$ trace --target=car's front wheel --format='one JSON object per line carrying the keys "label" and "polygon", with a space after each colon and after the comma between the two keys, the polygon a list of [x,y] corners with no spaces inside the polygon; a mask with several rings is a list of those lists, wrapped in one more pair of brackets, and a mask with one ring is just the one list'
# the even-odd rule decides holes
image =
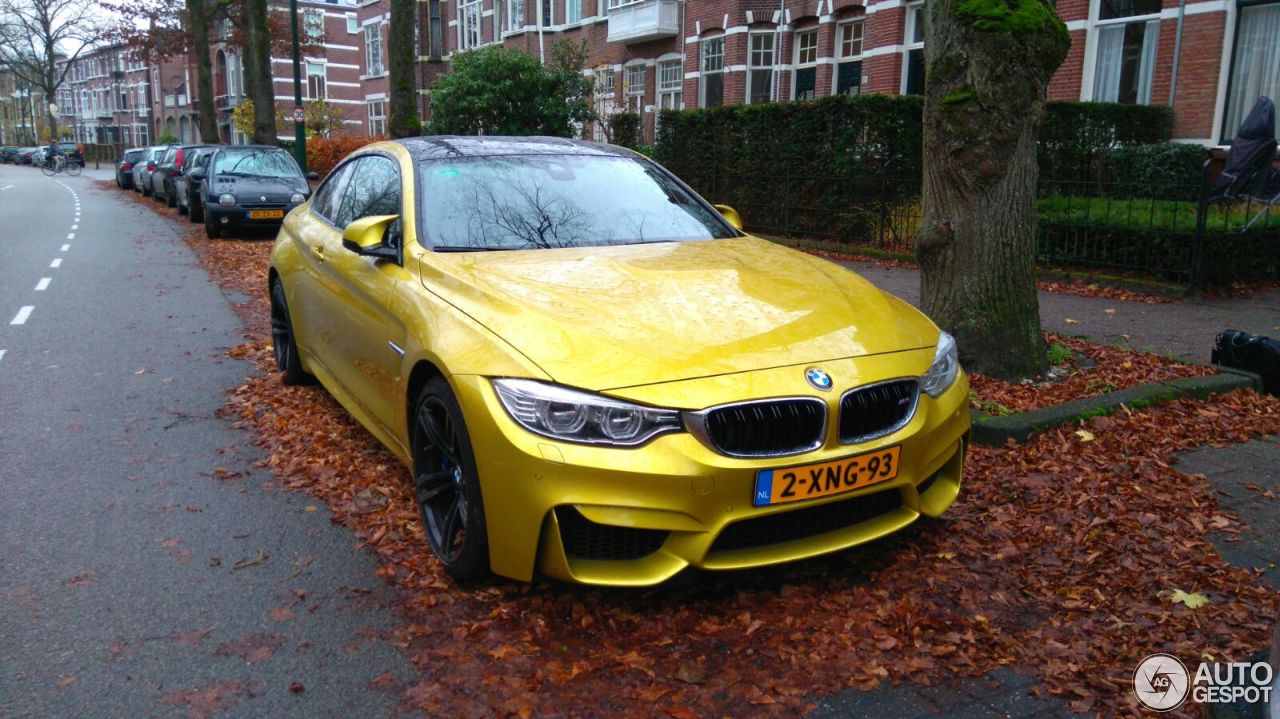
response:
{"label": "car's front wheel", "polygon": [[415,496],[430,547],[452,577],[461,581],[483,578],[490,573],[485,514],[473,452],[460,407],[447,381],[442,377],[434,377],[424,386],[415,402],[411,437]]}
{"label": "car's front wheel", "polygon": [[204,216],[204,222],[207,238],[212,239],[218,239],[221,235],[221,229],[212,213],[205,211]]}
{"label": "car's front wheel", "polygon": [[187,202],[188,212],[188,217],[191,223],[201,222],[204,217],[204,213],[203,206],[196,203],[196,196],[189,193]]}
{"label": "car's front wheel", "polygon": [[303,370],[290,317],[282,283],[278,279],[271,282],[270,293],[272,337],[275,360],[277,368],[282,374],[282,383],[289,386],[311,384],[315,382],[314,377]]}

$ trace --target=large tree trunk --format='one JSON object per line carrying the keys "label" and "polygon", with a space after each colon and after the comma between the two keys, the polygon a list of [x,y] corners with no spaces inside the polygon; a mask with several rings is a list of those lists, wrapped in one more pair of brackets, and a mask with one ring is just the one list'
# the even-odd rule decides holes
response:
{"label": "large tree trunk", "polygon": [[924,311],[956,336],[962,361],[972,370],[1003,378],[1028,377],[1042,372],[1047,366],[1035,284],[1036,190],[1038,175],[1036,139],[1045,108],[1045,85],[1064,58],[1070,43],[1065,27],[1045,0],[930,0],[926,5],[928,15],[924,125],[923,222],[916,249],[921,268],[921,294]]}
{"label": "large tree trunk", "polygon": [[207,0],[186,0],[186,5],[190,36],[190,57],[195,58],[196,84],[196,99],[201,138],[204,143],[216,144],[220,141],[217,123],[214,99],[209,36],[209,8]]}
{"label": "large tree trunk", "polygon": [[390,102],[388,129],[390,136],[394,138],[415,136],[420,134],[421,129],[418,114],[418,93],[414,69],[417,61],[414,47],[415,29],[417,25],[416,15],[418,4],[417,0],[390,0],[390,11],[388,47],[387,55],[389,76]]}
{"label": "large tree trunk", "polygon": [[268,20],[268,8],[266,0],[244,0],[244,9],[249,41],[245,53],[245,80],[249,97],[253,101],[254,119],[253,143],[278,145],[274,91],[271,67],[271,41]]}

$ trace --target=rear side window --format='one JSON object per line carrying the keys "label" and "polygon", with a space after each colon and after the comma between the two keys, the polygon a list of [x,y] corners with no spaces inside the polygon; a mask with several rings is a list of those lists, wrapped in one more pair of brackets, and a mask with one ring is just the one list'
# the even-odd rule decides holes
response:
{"label": "rear side window", "polygon": [[145,153],[145,151],[131,151],[124,154],[124,160],[128,162],[134,163],[141,159]]}

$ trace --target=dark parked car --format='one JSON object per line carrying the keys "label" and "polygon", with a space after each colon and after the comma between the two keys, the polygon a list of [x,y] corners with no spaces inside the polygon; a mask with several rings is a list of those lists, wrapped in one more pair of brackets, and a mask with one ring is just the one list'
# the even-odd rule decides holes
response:
{"label": "dark parked car", "polygon": [[166,151],[152,174],[153,197],[164,202],[170,207],[176,207],[174,177],[183,164],[185,154],[192,149],[206,146],[202,145],[172,145]]}
{"label": "dark parked car", "polygon": [[161,158],[169,146],[161,145],[151,147],[141,162],[135,164],[134,175],[135,189],[145,196],[150,196],[152,190],[150,174],[155,170]]}
{"label": "dark parked car", "polygon": [[69,161],[76,160],[82,167],[84,164],[84,156],[82,146],[74,142],[59,142],[57,146],[60,153]]}
{"label": "dark parked car", "polygon": [[291,155],[281,148],[261,145],[218,146],[211,155],[206,167],[196,169],[190,178],[201,183],[199,202],[203,205],[206,233],[209,238],[219,238],[223,229],[247,227],[278,228],[288,212],[308,199],[310,192],[307,179],[316,177],[314,172],[305,177]]}
{"label": "dark parked car", "polygon": [[147,151],[147,148],[129,148],[124,151],[121,157],[116,163],[115,181],[118,187],[125,188],[133,188],[133,169],[135,164],[142,160]]}
{"label": "dark parked car", "polygon": [[174,192],[178,214],[189,216],[190,222],[199,222],[203,220],[203,205],[198,195],[201,185],[200,181],[192,178],[191,173],[193,169],[199,167],[207,170],[207,162],[211,154],[219,146],[198,146],[187,149],[183,156],[182,164],[175,173],[173,177]]}
{"label": "dark parked car", "polygon": [[0,163],[9,164],[16,164],[20,162],[19,152],[21,148],[9,146],[0,149]]}

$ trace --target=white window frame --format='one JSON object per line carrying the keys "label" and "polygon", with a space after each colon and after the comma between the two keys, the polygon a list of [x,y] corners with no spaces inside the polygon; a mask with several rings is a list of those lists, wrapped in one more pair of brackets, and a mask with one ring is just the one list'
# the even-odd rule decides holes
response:
{"label": "white window frame", "polygon": [[660,123],[661,111],[665,109],[676,110],[683,110],[683,58],[668,59],[658,61],[655,68],[655,96],[656,100],[655,117],[655,136]]}
{"label": "white window frame", "polygon": [[[706,77],[710,75],[721,75],[721,106],[725,100],[725,84],[724,80],[725,68],[725,35],[717,36],[704,38],[699,43],[699,92],[698,105],[701,109],[706,107]],[[714,54],[708,54],[708,47],[714,43],[718,43],[718,52]],[[713,69],[708,69],[709,60],[714,60],[717,67]]]}
{"label": "white window frame", "polygon": [[[305,73],[306,81],[305,86],[306,98],[312,100],[324,100],[328,99],[327,90],[327,63],[310,60],[305,61]],[[311,83],[311,77],[316,77],[320,78],[322,92],[318,97],[312,92]],[[320,69],[318,73],[312,71],[317,68]]]}
{"label": "white window frame", "polygon": [[[380,135],[386,135],[386,98],[366,100],[369,121],[368,128],[369,136]],[[375,108],[379,111],[375,114]]]}
{"label": "white window frame", "polygon": [[364,26],[365,52],[366,65],[365,69],[370,77],[380,76],[386,73],[384,43],[382,35],[382,21],[374,21]]}
{"label": "white window frame", "polygon": [[[1089,24],[1086,43],[1086,62],[1082,72],[1081,93],[1083,100],[1103,101],[1097,85],[1099,81],[1098,66],[1100,44],[1104,33],[1110,28],[1115,28],[1134,23],[1145,23],[1143,55],[1149,60],[1145,69],[1145,77],[1139,77],[1137,104],[1150,105],[1159,45],[1159,29],[1160,12],[1101,20],[1101,0],[1091,0],[1089,10]],[[1140,65],[1139,73],[1144,72]]]}
{"label": "white window frame", "polygon": [[[555,4],[554,0],[532,0],[537,3],[537,11],[538,15],[535,19],[535,27],[542,27],[544,30],[552,27],[554,23],[555,11]],[[549,17],[543,17],[547,12],[551,13]],[[545,7],[549,3],[550,7]]]}
{"label": "white window frame", "polygon": [[358,34],[360,31],[359,19],[355,13],[347,13],[345,17],[346,21],[347,33],[351,35]]}
{"label": "white window frame", "polygon": [[905,6],[906,17],[905,19],[904,48],[902,52],[902,66],[899,93],[905,95],[907,91],[910,66],[910,55],[913,50],[923,50],[924,44],[923,28],[920,40],[915,39],[916,29],[923,24],[924,2],[910,4]]}
{"label": "white window frame", "polygon": [[[751,104],[755,72],[759,71],[768,70],[770,74],[770,81],[769,96],[770,100],[776,97],[777,83],[777,56],[778,34],[775,30],[771,29],[767,31],[748,32],[747,67],[744,100],[744,104]],[[768,38],[769,46],[767,50],[756,50],[756,40],[760,38]],[[767,62],[757,63],[757,53],[766,53],[768,58]]]}
{"label": "white window frame", "polygon": [[[831,94],[837,94],[840,65],[853,62],[859,62],[863,60],[866,43],[866,27],[864,18],[858,18],[839,22],[836,27],[835,67],[833,68]],[[851,44],[856,43],[857,52],[846,55],[844,44],[846,30],[851,32],[856,25],[859,30],[856,40],[851,37]],[[859,86],[861,86],[861,78],[859,78]]]}
{"label": "white window frame", "polygon": [[[1215,123],[1214,140],[1223,143],[1233,141],[1239,125],[1247,115],[1260,95],[1266,95],[1280,100],[1280,86],[1269,89],[1266,84],[1251,76],[1251,72],[1259,70],[1266,65],[1257,62],[1257,57],[1267,58],[1266,52],[1241,58],[1242,48],[1257,49],[1240,41],[1246,12],[1280,12],[1280,2],[1251,3],[1236,7],[1235,23],[1228,23],[1230,46],[1223,56],[1228,67],[1224,68],[1219,97],[1216,101],[1215,115],[1220,117]],[[1232,101],[1237,99],[1236,94],[1240,92],[1239,85],[1246,76],[1251,80],[1248,86],[1254,90],[1239,98],[1242,102],[1236,105],[1237,116],[1233,117]],[[1243,58],[1249,64],[1248,71],[1239,67]],[[1280,42],[1280,38],[1271,35],[1272,42]],[[1273,80],[1280,84],[1280,75],[1275,75]],[[1280,66],[1272,71],[1280,74]]]}
{"label": "white window frame", "polygon": [[460,0],[457,7],[458,48],[463,51],[478,48],[483,42],[482,18],[483,14],[481,0]]}
{"label": "white window frame", "polygon": [[[815,77],[813,91],[814,95],[813,99],[817,99],[817,76],[816,69],[818,65],[819,39],[819,28],[814,27],[796,31],[793,36],[794,54],[794,64],[791,76],[791,100],[797,100],[797,81],[800,70],[813,69]],[[806,61],[802,55],[808,50],[801,42],[804,37],[812,37],[811,57]]]}
{"label": "white window frame", "polygon": [[505,12],[505,25],[503,28],[504,32],[518,32],[523,30],[525,26],[525,0],[502,0]]}
{"label": "white window frame", "polygon": [[575,24],[581,22],[582,18],[582,0],[565,0],[566,14],[566,24]]}
{"label": "white window frame", "polygon": [[[624,103],[628,111],[641,114],[644,108],[644,98],[646,91],[647,77],[647,67],[642,62],[623,66],[623,87]],[[639,80],[638,86],[632,82],[638,74]]]}

